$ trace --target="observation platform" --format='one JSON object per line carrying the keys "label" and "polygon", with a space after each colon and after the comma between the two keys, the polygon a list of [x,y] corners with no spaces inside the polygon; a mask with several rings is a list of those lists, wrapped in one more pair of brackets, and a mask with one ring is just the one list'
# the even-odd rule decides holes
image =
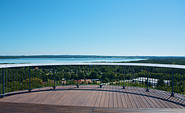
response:
{"label": "observation platform", "polygon": [[0,106],[1,112],[138,112],[136,113],[145,112],[143,113],[151,112],[149,113],[156,112],[164,112],[162,113],[176,112],[178,113],[185,112],[185,96],[176,93],[174,97],[170,97],[171,93],[159,90],[151,89],[147,93],[145,88],[129,87],[125,87],[127,88],[123,90],[121,86],[104,86],[100,89],[98,85],[82,85],[78,88],[74,85],[67,86],[57,86],[56,89],[52,89],[52,87],[48,87],[36,89],[34,89],[29,93],[26,91],[28,90],[15,92],[18,94],[9,93],[6,97],[0,99]]}

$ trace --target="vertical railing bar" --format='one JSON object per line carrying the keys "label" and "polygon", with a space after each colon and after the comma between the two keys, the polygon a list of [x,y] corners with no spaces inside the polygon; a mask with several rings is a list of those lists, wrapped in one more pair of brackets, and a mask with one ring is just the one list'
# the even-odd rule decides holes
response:
{"label": "vertical railing bar", "polygon": [[7,72],[8,68],[7,70],[6,68],[4,76],[5,78],[5,92],[4,93],[8,92],[7,91]]}
{"label": "vertical railing bar", "polygon": [[14,74],[13,72],[14,80],[14,91],[16,90],[16,86],[15,88],[16,84],[16,80],[15,82],[16,78],[16,74],[15,67],[13,70]]}
{"label": "vertical railing bar", "polygon": [[179,71],[181,83],[180,89],[180,94],[183,94],[183,89],[182,88],[184,87],[181,87],[183,84],[183,75],[181,69],[179,69],[180,73]]}
{"label": "vertical railing bar", "polygon": [[[61,70],[59,73],[59,86],[61,86],[61,76],[60,78],[61,74]],[[62,69],[61,65],[60,68]]]}
{"label": "vertical railing bar", "polygon": [[[127,85],[130,86],[130,81],[129,83],[130,77],[131,76],[128,76],[127,81],[128,82]],[[127,73],[127,75],[130,74],[130,66],[128,66]],[[128,81],[128,79],[129,79],[129,80]]]}
{"label": "vertical railing bar", "polygon": [[9,81],[8,79],[9,83],[8,84],[9,88],[8,92],[11,92],[10,85],[10,72],[11,68],[9,68],[8,75]]}
{"label": "vertical railing bar", "polygon": [[184,75],[184,69],[183,71],[183,95],[185,95],[185,75],[184,77],[185,73]]}
{"label": "vertical railing bar", "polygon": [[43,68],[43,74],[42,74],[44,81],[43,87],[44,85],[44,87],[47,86],[48,82],[47,81],[47,70],[45,65]]}
{"label": "vertical railing bar", "polygon": [[[102,88],[102,81],[101,83],[102,79],[102,76],[100,79],[100,88]],[[101,75],[103,75],[102,71],[101,70]]]}
{"label": "vertical railing bar", "polygon": [[13,68],[11,68],[11,91],[13,91],[13,71],[12,73]]}
{"label": "vertical railing bar", "polygon": [[47,88],[49,83],[48,82],[48,76],[47,72],[48,74],[47,67],[46,65],[45,67],[45,72],[46,76],[45,77],[46,81],[46,85],[45,85]]}
{"label": "vertical railing bar", "polygon": [[21,77],[20,81],[20,85],[22,88],[19,89],[23,90],[24,89],[23,86],[24,87],[22,82],[23,80],[23,69],[24,68],[20,67],[20,77]]}
{"label": "vertical railing bar", "polygon": [[181,80],[181,74],[179,69],[177,69],[178,77],[179,87],[177,93],[181,94],[181,84],[182,80],[181,82],[182,78]]}
{"label": "vertical railing bar", "polygon": [[53,71],[54,79],[54,84],[53,89],[55,89],[56,88],[55,83],[55,75],[56,77],[55,71],[55,67],[53,67]]}
{"label": "vertical railing bar", "polygon": [[[166,69],[164,67],[164,73],[162,68],[161,67],[162,75],[166,76],[165,75],[166,73]],[[165,84],[163,87],[164,89],[163,90],[165,91]],[[168,76],[168,73],[167,74]]]}
{"label": "vertical railing bar", "polygon": [[180,86],[178,87],[177,88],[177,93],[179,93],[180,95],[181,91],[181,85],[180,84],[181,80],[180,82],[181,78],[180,80],[181,74],[179,73],[179,69],[175,69],[177,70],[177,77],[175,78],[180,79],[176,82],[178,82]]}
{"label": "vertical railing bar", "polygon": [[39,75],[41,82],[40,87],[42,87],[43,80],[42,79],[42,69],[43,68],[39,67]]}
{"label": "vertical railing bar", "polygon": [[[45,65],[44,68],[43,74],[44,82],[44,87],[47,86],[48,83],[47,78],[47,69]],[[46,83],[45,84],[45,82],[46,82]]]}
{"label": "vertical railing bar", "polygon": [[139,85],[137,86],[141,87],[141,82],[140,84],[141,78],[141,67],[139,65],[138,69],[139,67],[138,72],[139,76],[138,77],[138,83]]}
{"label": "vertical railing bar", "polygon": [[26,80],[25,79],[26,84],[26,88],[29,89],[29,82],[27,82],[27,79],[29,81],[29,67],[27,67],[26,76]]}
{"label": "vertical railing bar", "polygon": [[181,94],[183,94],[183,88],[182,90],[183,86],[183,76],[181,68],[180,70],[179,68],[180,72],[181,80],[180,78],[182,85],[181,90]]}
{"label": "vertical railing bar", "polygon": [[148,81],[148,74],[149,68],[148,70],[149,66],[147,69],[147,85],[146,92],[149,92],[148,85],[149,84]]}
{"label": "vertical railing bar", "polygon": [[26,76],[27,74],[26,78],[26,82],[27,84],[26,83],[27,87],[25,88],[29,89],[29,82],[27,82],[27,79],[29,81],[29,67],[27,67]]}
{"label": "vertical railing bar", "polygon": [[180,77],[179,75],[180,85],[180,94],[182,94],[182,90],[183,90],[181,86],[183,85],[183,78],[182,73],[180,69],[179,70],[178,68],[179,72]]}
{"label": "vertical railing bar", "polygon": [[172,69],[172,89],[171,96],[169,97],[174,97],[174,91],[173,93],[174,88],[173,90],[174,80],[174,69]]}
{"label": "vertical railing bar", "polygon": [[15,74],[15,82],[13,83],[15,83],[14,87],[14,91],[18,90],[17,89],[17,71],[15,66],[14,70]]}
{"label": "vertical railing bar", "polygon": [[45,86],[49,87],[49,70],[48,66],[44,67],[46,68],[46,77],[47,85]]}
{"label": "vertical railing bar", "polygon": [[38,67],[33,67],[35,68],[34,71],[35,69],[36,79],[36,88],[38,88],[38,80],[39,82],[38,75],[38,69],[37,71]]}
{"label": "vertical railing bar", "polygon": [[44,80],[43,79],[43,66],[39,68],[41,69],[40,73],[41,71],[40,75],[41,81],[41,86],[39,87],[43,87]]}
{"label": "vertical railing bar", "polygon": [[19,68],[17,68],[17,92],[19,89]]}
{"label": "vertical railing bar", "polygon": [[142,73],[143,69],[141,65],[140,68],[140,78],[141,84],[140,82],[141,85],[139,86],[143,88],[143,74],[142,76],[143,71]]}
{"label": "vertical railing bar", "polygon": [[9,89],[11,93],[12,86],[11,88],[12,79],[12,75],[11,72],[12,68],[10,68],[9,75],[9,87],[11,89]]}
{"label": "vertical railing bar", "polygon": [[133,77],[133,66],[131,66],[131,77],[130,84],[131,88],[133,85],[132,81]]}
{"label": "vertical railing bar", "polygon": [[2,97],[4,97],[5,89],[5,68],[3,68],[3,88]]}
{"label": "vertical railing bar", "polygon": [[17,92],[19,90],[20,86],[19,87],[20,83],[20,79],[19,76],[20,72],[20,68],[17,68],[17,70],[18,76],[17,74],[18,80],[18,87]]}
{"label": "vertical railing bar", "polygon": [[19,89],[19,68],[17,68],[17,92]]}
{"label": "vertical railing bar", "polygon": [[126,82],[125,81],[127,87],[128,85],[128,80],[126,80],[126,76],[128,73],[128,66],[125,66],[126,71],[125,69],[126,73],[125,74],[125,80]]}
{"label": "vertical railing bar", "polygon": [[125,83],[125,77],[126,71],[125,73],[126,69],[126,66],[124,66],[124,88],[122,89],[125,89],[126,84],[125,86],[126,81]]}
{"label": "vertical railing bar", "polygon": [[2,69],[0,69],[0,97],[1,99],[1,95],[2,91],[1,92],[2,88],[1,89],[2,86],[2,80],[1,82],[2,78]]}
{"label": "vertical railing bar", "polygon": [[25,67],[22,67],[22,90],[26,89],[24,88],[25,86],[23,83],[24,77],[24,73]]}
{"label": "vertical railing bar", "polygon": [[154,81],[154,77],[152,76],[153,68],[152,66],[150,72],[150,77],[152,82],[151,85],[152,90],[153,89]]}
{"label": "vertical railing bar", "polygon": [[129,81],[129,86],[131,86],[130,78],[131,80],[132,78],[132,70],[130,65],[129,67],[130,76]]}
{"label": "vertical railing bar", "polygon": [[134,82],[133,81],[135,72],[134,68],[136,67],[132,66],[132,68],[131,73],[132,71],[131,76],[131,82],[132,88],[134,86]]}
{"label": "vertical railing bar", "polygon": [[[140,68],[141,71],[141,75],[142,77],[140,78],[141,82],[141,87],[143,88],[144,87],[143,82],[144,84],[143,79],[144,74],[143,76],[142,73],[143,73],[145,72],[142,70],[144,70],[142,66],[140,67],[141,69]],[[142,71],[143,71],[143,72],[142,72]]]}
{"label": "vertical railing bar", "polygon": [[182,89],[183,87],[182,92],[183,96],[184,94],[185,86],[183,85],[185,85],[184,81],[185,83],[184,72],[181,68],[182,80]]}
{"label": "vertical railing bar", "polygon": [[47,65],[45,68],[46,77],[45,75],[46,79],[46,83],[47,82],[46,86],[48,87],[49,83],[48,78],[48,74]]}
{"label": "vertical railing bar", "polygon": [[[1,86],[0,86],[0,99],[1,98],[5,97],[4,96],[4,73],[5,69],[4,68],[1,70],[2,74],[1,73],[2,77],[0,77],[0,84],[1,85],[1,81],[2,79],[2,86]],[[1,88],[2,87],[2,89]]]}
{"label": "vertical railing bar", "polygon": [[42,67],[41,76],[41,78],[42,82],[41,87],[44,87],[44,82],[45,84],[44,78],[45,80],[44,75],[44,67]]}
{"label": "vertical railing bar", "polygon": [[[119,88],[121,85],[121,80],[122,79],[118,78],[119,82]],[[120,69],[120,66],[118,66],[118,67],[116,71],[117,72],[117,76],[118,76],[118,72],[117,70],[121,70]],[[120,77],[120,72],[119,75]]]}
{"label": "vertical railing bar", "polygon": [[48,75],[49,81],[49,88],[51,85],[50,81],[51,77],[50,72],[51,71],[50,67],[51,69],[51,66],[49,66],[49,77]]}
{"label": "vertical railing bar", "polygon": [[[180,77],[179,71],[180,70],[176,69],[177,73],[177,75],[176,79],[177,77],[176,81],[177,80],[179,81],[177,81],[180,86]],[[181,86],[177,87],[177,92],[175,93],[180,93],[180,91],[181,87],[179,87]],[[178,80],[178,79],[179,79],[179,80]]]}
{"label": "vertical railing bar", "polygon": [[32,67],[29,67],[29,90],[28,88],[29,92],[31,92],[31,69],[30,68]]}
{"label": "vertical railing bar", "polygon": [[123,78],[123,89],[125,89],[125,65],[123,69],[124,69],[123,75],[124,73]]}
{"label": "vertical railing bar", "polygon": [[8,73],[9,75],[8,71],[9,73],[9,68],[7,68],[5,72],[5,76],[6,82],[5,81],[6,88],[5,93],[8,93]]}
{"label": "vertical railing bar", "polygon": [[79,82],[78,78],[78,76],[77,72],[78,74],[77,70],[75,70],[77,78],[77,88],[79,88],[79,87],[78,80]]}
{"label": "vertical railing bar", "polygon": [[151,67],[150,76],[152,80],[151,88],[153,89],[155,84],[155,81],[154,83],[155,80],[155,76],[154,78],[152,74],[153,72],[153,67]]}
{"label": "vertical railing bar", "polygon": [[142,74],[141,82],[142,81],[141,87],[144,88],[145,86],[144,82],[145,83],[144,79],[145,77],[145,72],[143,66],[141,66],[142,70],[141,68],[142,72],[141,70]]}

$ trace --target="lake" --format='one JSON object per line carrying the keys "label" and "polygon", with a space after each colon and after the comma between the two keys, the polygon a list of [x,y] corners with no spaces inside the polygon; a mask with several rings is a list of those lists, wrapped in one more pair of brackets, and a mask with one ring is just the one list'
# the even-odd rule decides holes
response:
{"label": "lake", "polygon": [[146,59],[129,58],[19,58],[17,59],[0,59],[0,63],[85,63],[100,62],[116,62],[127,61],[131,61],[146,60]]}

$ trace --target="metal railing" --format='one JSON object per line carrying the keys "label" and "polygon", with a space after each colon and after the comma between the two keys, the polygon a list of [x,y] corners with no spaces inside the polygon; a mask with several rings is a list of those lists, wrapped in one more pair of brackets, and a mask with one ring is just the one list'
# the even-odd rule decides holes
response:
{"label": "metal railing", "polygon": [[104,85],[113,85],[122,86],[123,90],[126,87],[139,87],[146,88],[147,93],[151,89],[156,89],[171,92],[171,96],[174,96],[175,93],[185,95],[185,66],[181,65],[175,65],[155,64],[151,64],[129,63],[64,63],[62,64],[10,64],[0,65],[0,93],[1,97],[5,97],[7,93],[25,90],[31,92],[33,88],[52,87],[54,90],[57,86],[68,85],[76,85],[78,89],[81,85],[85,85],[89,84],[94,85],[100,85],[100,89]]}

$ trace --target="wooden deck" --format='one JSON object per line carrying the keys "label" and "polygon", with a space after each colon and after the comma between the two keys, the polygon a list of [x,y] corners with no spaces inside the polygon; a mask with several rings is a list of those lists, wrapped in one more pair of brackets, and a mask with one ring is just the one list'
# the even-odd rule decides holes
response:
{"label": "wooden deck", "polygon": [[6,96],[5,98],[0,99],[0,102],[4,102],[25,103],[43,104],[56,105],[77,106],[98,107],[112,107],[131,108],[184,108],[185,106],[185,101],[182,99],[185,99],[184,97],[179,95],[180,96],[171,97],[170,99],[170,93],[157,90],[150,90],[150,92],[146,92],[144,88],[128,87],[125,88],[127,89],[123,89],[119,86],[103,86],[103,88],[99,88],[99,86],[87,85],[85,86],[80,86],[80,88],[76,88],[76,86],[58,86],[54,91],[50,88],[37,89],[33,90],[34,91],[30,93],[26,93],[18,94],[10,96]]}
{"label": "wooden deck", "polygon": [[92,108],[96,108],[96,110],[99,108],[103,109],[104,108],[109,109],[107,108],[115,109],[113,108],[126,109],[155,108],[159,109],[164,108],[164,109],[169,108],[167,109],[175,108],[184,110],[185,108],[185,97],[182,95],[175,95],[175,97],[170,97],[170,93],[169,92],[165,92],[158,90],[152,90],[151,88],[150,92],[146,92],[144,88],[128,87],[125,88],[127,89],[123,89],[119,86],[103,86],[103,88],[99,88],[99,86],[87,85],[85,86],[80,86],[80,88],[76,88],[76,86],[59,86],[54,90],[51,88],[35,89],[30,93],[22,93],[5,97],[0,99],[1,106],[4,102],[4,104],[11,103],[26,104],[41,105],[60,106]]}

